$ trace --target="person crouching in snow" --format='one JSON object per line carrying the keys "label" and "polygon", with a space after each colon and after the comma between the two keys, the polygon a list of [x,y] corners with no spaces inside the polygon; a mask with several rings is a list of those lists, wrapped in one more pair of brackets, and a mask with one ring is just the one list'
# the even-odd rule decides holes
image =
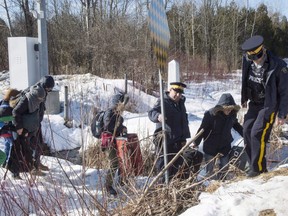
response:
{"label": "person crouching in snow", "polygon": [[218,179],[225,179],[225,174],[228,170],[229,157],[229,153],[231,150],[231,144],[233,140],[231,133],[231,129],[234,128],[243,138],[243,129],[238,121],[237,117],[237,113],[240,109],[240,106],[235,103],[234,99],[231,94],[227,93],[222,94],[216,106],[205,112],[200,126],[197,133],[202,129],[205,131],[194,141],[194,146],[197,146],[201,143],[202,139],[204,140],[203,147],[205,163],[206,163],[206,176],[212,176],[216,158],[219,158],[220,162],[219,167],[220,173],[215,177]]}

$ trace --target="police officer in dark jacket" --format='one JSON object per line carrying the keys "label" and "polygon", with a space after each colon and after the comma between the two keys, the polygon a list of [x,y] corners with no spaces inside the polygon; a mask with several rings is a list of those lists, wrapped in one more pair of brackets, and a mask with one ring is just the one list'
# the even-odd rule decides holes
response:
{"label": "police officer in dark jacket", "polygon": [[[170,83],[170,90],[164,94],[165,120],[167,143],[168,163],[179,151],[186,143],[186,139],[190,137],[190,133],[188,125],[189,124],[186,111],[185,102],[186,98],[182,95],[186,86],[184,83],[178,82]],[[150,120],[156,124],[156,128],[155,133],[162,131],[162,125],[163,117],[161,113],[161,102],[159,98],[158,100],[152,109],[148,112],[148,116]],[[156,144],[158,154],[160,155],[157,161],[156,168],[159,173],[163,169],[164,165],[163,151],[162,144],[162,138],[155,141],[159,143]],[[169,169],[169,180],[177,173],[178,169],[183,163],[182,157],[179,157]]]}
{"label": "police officer in dark jacket", "polygon": [[202,128],[205,131],[193,142],[197,146],[201,143],[202,139],[204,140],[203,147],[205,162],[207,163],[206,170],[207,176],[212,175],[214,167],[216,156],[218,156],[220,161],[219,169],[222,170],[217,177],[219,179],[223,179],[225,176],[228,169],[227,165],[229,161],[229,153],[231,150],[231,143],[233,142],[233,138],[231,134],[231,128],[235,129],[243,137],[243,129],[237,119],[237,113],[240,109],[240,106],[236,104],[231,94],[227,93],[222,94],[216,106],[205,112],[202,122],[199,128],[197,134]]}
{"label": "police officer in dark jacket", "polygon": [[278,58],[265,48],[263,43],[264,41],[263,36],[257,35],[246,40],[242,45],[242,50],[244,51],[242,71],[242,82],[241,99],[242,107],[246,108],[249,100],[248,110],[244,118],[243,131],[244,137],[244,141],[246,145],[246,151],[250,160],[250,169],[246,176],[253,177],[267,171],[266,160],[265,156],[266,152],[266,144],[269,138],[274,121],[278,116],[277,124],[281,125],[284,124],[288,109],[288,73],[287,64],[282,60]]}

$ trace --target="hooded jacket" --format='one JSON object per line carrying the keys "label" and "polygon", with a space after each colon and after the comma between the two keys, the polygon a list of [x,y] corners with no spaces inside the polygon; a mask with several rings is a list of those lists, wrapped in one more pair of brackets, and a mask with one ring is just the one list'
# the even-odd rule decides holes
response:
{"label": "hooded jacket", "polygon": [[[15,128],[13,124],[12,123],[13,118],[12,115],[12,109],[9,104],[9,101],[2,100],[1,102],[0,100],[0,133],[3,138],[3,134],[8,135],[10,138],[11,134],[9,131],[15,131]],[[8,132],[10,133],[7,133]]]}
{"label": "hooded jacket", "polygon": [[[165,117],[166,115],[165,124],[165,125],[167,133],[166,139],[167,137],[167,143],[168,151],[173,151],[172,148],[173,144],[182,142],[191,137],[189,127],[188,117],[186,111],[185,102],[186,98],[182,95],[181,99],[180,100],[177,105],[169,96],[169,92],[166,92],[164,95]],[[148,112],[148,116],[151,121],[155,123],[156,123],[156,128],[155,132],[161,131],[162,129],[162,123],[158,121],[158,117],[161,113],[161,102],[159,98],[156,103],[152,109]]]}
{"label": "hooded jacket", "polygon": [[2,100],[1,102],[0,100],[0,121],[5,121],[1,119],[4,119],[6,116],[9,122],[10,121],[12,120],[12,107],[10,107],[9,102],[10,101],[6,101]]}
{"label": "hooded jacket", "polygon": [[[25,90],[24,90],[12,112],[14,118],[14,122],[13,122],[17,130],[23,128],[27,130],[28,132],[32,132],[36,131],[39,127],[44,115],[45,107],[45,102],[47,94],[47,93],[43,87],[40,82]],[[10,102],[13,103],[13,101]]]}
{"label": "hooded jacket", "polygon": [[107,131],[113,134],[115,129],[115,137],[120,136],[120,135],[123,131],[124,127],[126,130],[126,128],[123,124],[124,120],[122,116],[121,115],[121,111],[118,110],[118,106],[124,101],[124,94],[120,93],[114,95],[111,101],[112,101],[111,105],[109,109],[105,111],[103,118],[104,126],[104,131]]}
{"label": "hooded jacket", "polygon": [[[216,106],[205,112],[202,122],[197,132],[198,133],[202,128],[205,131],[193,142],[197,145],[201,144],[202,139],[204,140],[203,149],[204,153],[210,155],[215,156],[219,153],[224,154],[222,155],[227,155],[231,149],[231,144],[233,140],[231,133],[231,129],[233,128],[243,137],[243,129],[237,119],[237,113],[241,107],[236,104],[231,94],[227,93],[222,95],[219,100]],[[229,115],[225,115],[223,111],[226,108],[233,108]]]}
{"label": "hooded jacket", "polygon": [[[282,119],[286,117],[288,110],[288,71],[287,64],[282,60],[271,54],[271,52],[267,51],[267,55],[268,69],[265,71],[266,75],[266,82],[264,83],[265,93],[264,107],[265,111],[265,118],[269,120],[269,115],[273,112],[278,112],[278,117]],[[248,84],[249,70],[250,66],[251,68],[252,61],[248,61],[244,56],[243,58],[242,73],[242,79],[241,100],[241,104],[243,104],[249,100],[248,92],[249,90],[247,84]]]}

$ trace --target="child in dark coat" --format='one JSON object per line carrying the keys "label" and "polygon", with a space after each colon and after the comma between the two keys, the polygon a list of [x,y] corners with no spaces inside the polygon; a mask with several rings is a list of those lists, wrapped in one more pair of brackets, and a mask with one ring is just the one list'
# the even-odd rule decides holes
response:
{"label": "child in dark coat", "polygon": [[207,176],[212,175],[216,158],[219,158],[220,162],[219,168],[221,171],[219,175],[218,174],[218,179],[222,179],[227,171],[228,170],[229,154],[231,150],[231,143],[233,142],[233,138],[231,134],[231,129],[233,128],[243,137],[243,129],[237,119],[237,113],[240,109],[240,106],[236,104],[231,94],[227,93],[222,94],[216,106],[209,110],[205,112],[202,122],[199,128],[197,134],[202,128],[205,131],[195,140],[194,145],[198,146],[203,138],[204,142],[203,145],[204,157],[206,164],[206,170]]}

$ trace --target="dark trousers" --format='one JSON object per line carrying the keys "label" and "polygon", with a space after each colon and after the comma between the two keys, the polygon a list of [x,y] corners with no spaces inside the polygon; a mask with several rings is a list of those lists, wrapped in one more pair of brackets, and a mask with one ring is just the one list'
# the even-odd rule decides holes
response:
{"label": "dark trousers", "polygon": [[[173,144],[167,145],[167,164],[173,159],[176,154],[180,151],[182,147],[181,143],[177,143]],[[172,165],[168,168],[168,177],[169,181],[175,176],[178,171],[180,167],[183,163],[183,159],[180,155],[177,160],[174,161]],[[164,167],[164,161],[163,150],[162,145],[161,147],[157,149],[157,153],[158,157],[157,159],[156,166],[157,173],[161,172]],[[162,179],[161,179],[163,183],[165,182],[165,178],[163,176]]]}
{"label": "dark trousers", "polygon": [[113,185],[113,181],[117,170],[119,168],[119,164],[117,154],[117,149],[115,147],[112,147],[105,149],[105,153],[109,160],[110,166],[110,168],[107,173],[106,178],[106,187],[109,187]]}
{"label": "dark trousers", "polygon": [[250,167],[253,171],[260,172],[266,172],[267,170],[266,159],[265,154],[266,156],[266,144],[270,136],[271,130],[273,126],[275,119],[275,112],[267,112],[263,106],[264,105],[256,104],[250,102],[248,111],[244,117],[243,132],[244,142],[246,146],[246,152],[248,156]]}
{"label": "dark trousers", "polygon": [[[183,179],[187,179],[190,175],[191,173],[194,174],[198,172],[200,168],[203,158],[203,154],[200,152],[194,149],[192,149],[188,147],[173,163],[168,169],[168,177],[169,181],[175,176],[177,175],[177,177]],[[167,165],[182,148],[182,146],[186,143],[184,142],[179,142],[168,146]],[[162,171],[164,167],[164,161],[163,150],[162,148],[158,148],[157,150],[159,157],[157,158],[156,167],[158,173]],[[165,179],[163,175],[162,177],[162,183],[166,182],[165,181]]]}
{"label": "dark trousers", "polygon": [[[183,159],[184,158],[180,157],[168,168],[168,177],[169,181],[175,176],[178,171],[178,170],[183,163]],[[157,160],[156,164],[156,168],[158,173],[161,172],[164,167],[164,156],[162,155],[161,154]],[[168,153],[167,160],[168,158],[167,164],[173,159],[176,154],[177,153]],[[163,184],[165,182],[165,178],[163,176],[161,180]]]}
{"label": "dark trousers", "polygon": [[37,136],[32,135],[34,136],[32,136],[28,136],[30,146],[31,146],[33,160],[34,164],[33,163],[34,167],[34,168],[38,169],[40,161],[39,147],[38,142]]}
{"label": "dark trousers", "polygon": [[26,137],[22,136],[18,136],[18,137],[14,142],[12,147],[11,152],[10,158],[8,162],[8,169],[14,174],[19,174],[19,172],[27,172],[31,170],[33,165],[33,163],[32,152]]}
{"label": "dark trousers", "polygon": [[42,133],[40,132],[41,128],[36,131],[32,132],[28,134],[27,141],[29,144],[29,146],[31,149],[33,161],[33,165],[35,169],[37,169],[39,168],[41,153],[42,151],[40,141],[41,143]]}

